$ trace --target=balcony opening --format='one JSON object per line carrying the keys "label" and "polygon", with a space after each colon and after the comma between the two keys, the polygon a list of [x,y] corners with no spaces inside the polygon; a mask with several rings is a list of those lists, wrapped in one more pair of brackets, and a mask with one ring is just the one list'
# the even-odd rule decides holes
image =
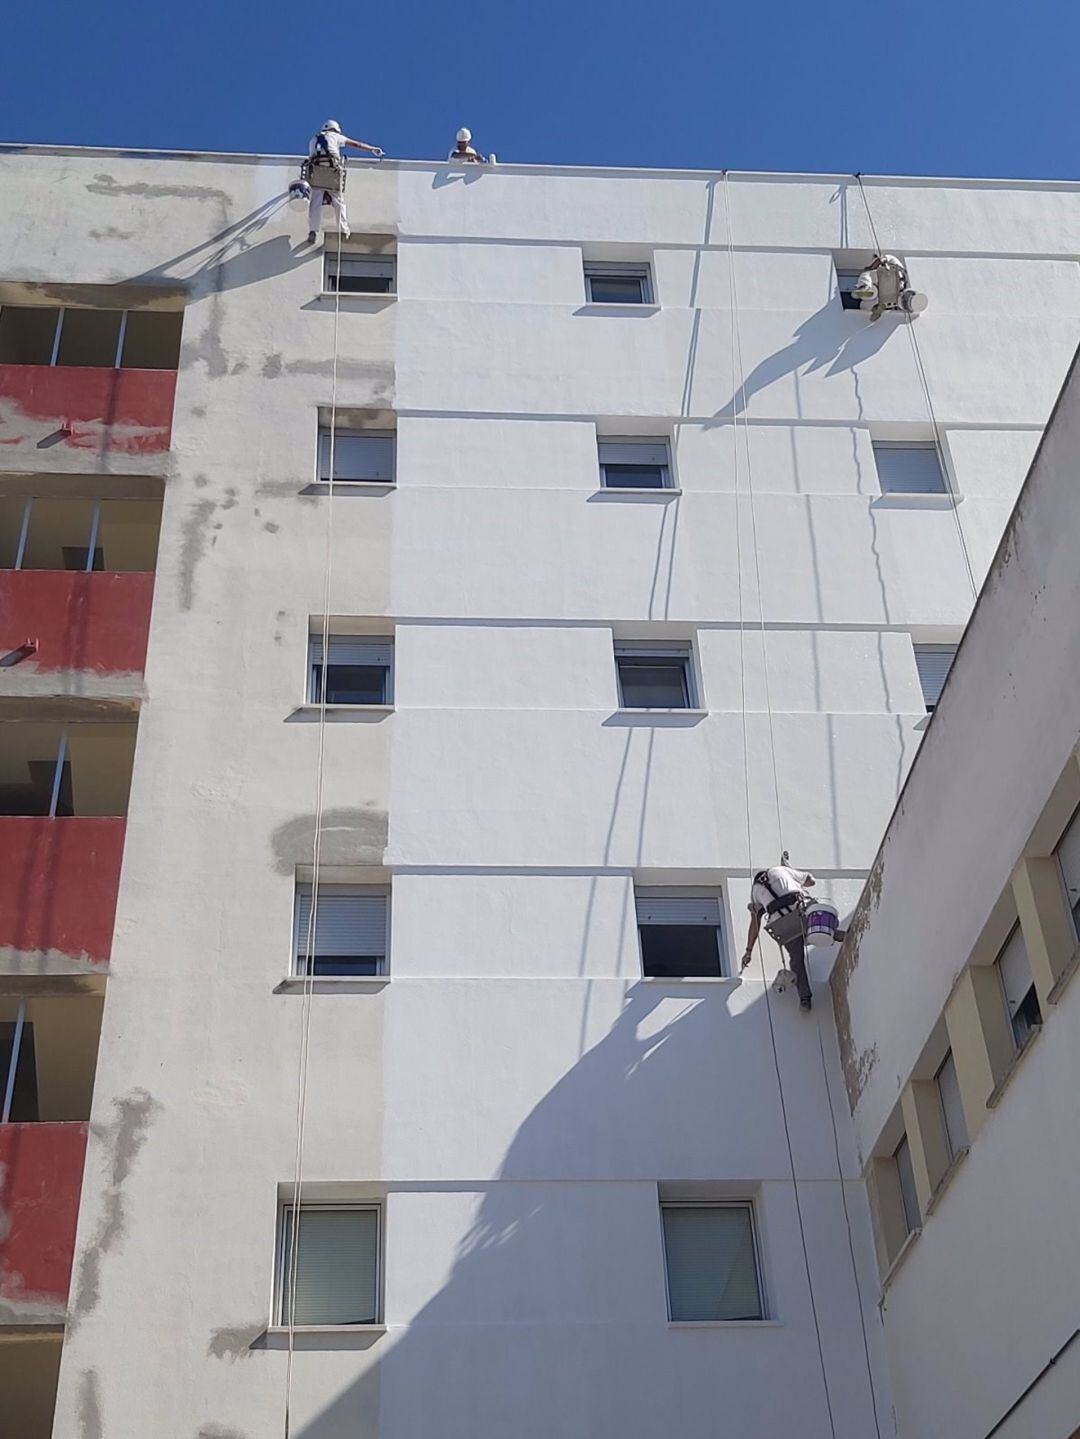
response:
{"label": "balcony opening", "polygon": [[0,722],[0,815],[55,818],[126,815],[136,735],[135,723],[63,723],[14,720]]}
{"label": "balcony opening", "polygon": [[7,1337],[0,1327],[0,1392],[3,1396],[5,1431],[22,1439],[51,1439],[63,1335],[60,1327],[47,1329],[39,1336],[23,1329]]}
{"label": "balcony opening", "polygon": [[109,308],[3,305],[0,309],[0,363],[68,367],[123,368],[174,370],[178,369],[183,316],[182,310],[122,310]]}
{"label": "balcony opening", "polygon": [[130,572],[154,572],[161,518],[160,499],[100,499],[50,496],[0,497],[0,569]]}
{"label": "balcony opening", "polygon": [[81,994],[76,996],[42,996],[26,997],[0,996],[0,1097],[2,1122],[16,1124],[84,1122],[90,1119],[91,1105],[104,1000],[102,996]]}

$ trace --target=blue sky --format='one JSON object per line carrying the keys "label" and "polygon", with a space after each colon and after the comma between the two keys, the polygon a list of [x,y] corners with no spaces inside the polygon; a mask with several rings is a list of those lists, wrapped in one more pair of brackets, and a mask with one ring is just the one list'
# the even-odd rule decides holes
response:
{"label": "blue sky", "polygon": [[1080,175],[1076,99],[1080,6],[1036,0],[1020,6],[1005,0],[893,0],[874,11],[851,3],[744,0],[741,4],[592,0],[511,6],[481,1],[466,9],[427,0],[394,0],[369,8],[203,0],[177,5],[31,0],[8,7],[3,33],[7,61],[0,97],[0,140],[182,149],[299,152],[311,130],[328,116],[397,157],[442,158],[459,124],[470,124],[477,144],[507,161],[714,168],[1066,178]]}

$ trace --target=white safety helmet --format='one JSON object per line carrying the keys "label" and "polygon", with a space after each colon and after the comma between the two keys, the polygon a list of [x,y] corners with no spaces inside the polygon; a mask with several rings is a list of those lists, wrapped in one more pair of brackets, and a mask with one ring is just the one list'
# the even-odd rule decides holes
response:
{"label": "white safety helmet", "polygon": [[457,142],[471,143],[472,133],[467,127],[463,127],[458,130],[456,137]]}
{"label": "white safety helmet", "polygon": [[341,133],[341,127],[339,122],[333,119],[330,119],[325,122],[322,128],[324,132],[327,131]]}

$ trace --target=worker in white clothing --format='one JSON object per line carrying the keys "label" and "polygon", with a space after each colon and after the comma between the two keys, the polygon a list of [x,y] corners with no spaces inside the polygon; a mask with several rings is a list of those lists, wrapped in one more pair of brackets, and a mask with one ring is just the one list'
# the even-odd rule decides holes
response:
{"label": "worker in white clothing", "polygon": [[861,273],[852,292],[853,296],[861,300],[870,300],[874,302],[870,312],[870,321],[876,321],[886,309],[910,311],[910,300],[914,293],[910,288],[907,271],[900,259],[892,254],[883,253],[875,255],[867,269]]}
{"label": "worker in white clothing", "polygon": [[343,135],[339,122],[331,119],[326,121],[319,132],[312,137],[309,147],[309,158],[301,174],[301,180],[311,183],[311,194],[309,208],[309,242],[314,242],[321,225],[322,208],[324,204],[332,204],[341,234],[348,239],[350,234],[344,196],[345,166],[344,148],[350,147],[367,152],[380,159],[383,154],[382,148]]}
{"label": "worker in white clothing", "polygon": [[486,157],[471,145],[472,136],[471,131],[463,126],[457,133],[455,146],[448,155],[448,162],[479,163],[486,163]]}
{"label": "worker in white clothing", "polygon": [[745,953],[740,968],[745,969],[750,962],[763,920],[766,930],[785,950],[791,963],[802,1008],[808,1011],[812,1005],[812,993],[806,966],[806,934],[805,913],[810,897],[807,891],[816,884],[812,873],[799,871],[788,866],[784,854],[784,864],[757,872],[754,876],[749,909],[751,915]]}

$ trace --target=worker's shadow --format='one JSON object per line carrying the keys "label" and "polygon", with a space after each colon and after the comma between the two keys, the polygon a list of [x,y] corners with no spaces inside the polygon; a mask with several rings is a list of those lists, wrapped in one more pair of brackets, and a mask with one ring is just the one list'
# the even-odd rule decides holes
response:
{"label": "worker's shadow", "polygon": [[887,315],[873,324],[863,316],[841,310],[835,300],[830,301],[796,328],[792,342],[756,365],[730,399],[706,424],[722,423],[742,414],[747,410],[754,396],[782,378],[797,371],[808,375],[823,370],[830,376],[846,371],[875,354],[887,341],[895,328],[895,318]]}
{"label": "worker's shadow", "polygon": [[253,244],[253,238],[287,205],[287,196],[281,193],[199,244],[129,279],[126,284],[151,283],[166,280],[183,283],[192,290],[221,292],[236,289],[280,275],[308,262],[317,249],[308,245],[306,239],[294,247],[289,236],[280,234]]}
{"label": "worker's shadow", "polygon": [[469,164],[447,165],[435,174],[432,181],[432,189],[443,188],[454,183],[472,184],[479,180],[484,171],[488,169],[487,164]]}

